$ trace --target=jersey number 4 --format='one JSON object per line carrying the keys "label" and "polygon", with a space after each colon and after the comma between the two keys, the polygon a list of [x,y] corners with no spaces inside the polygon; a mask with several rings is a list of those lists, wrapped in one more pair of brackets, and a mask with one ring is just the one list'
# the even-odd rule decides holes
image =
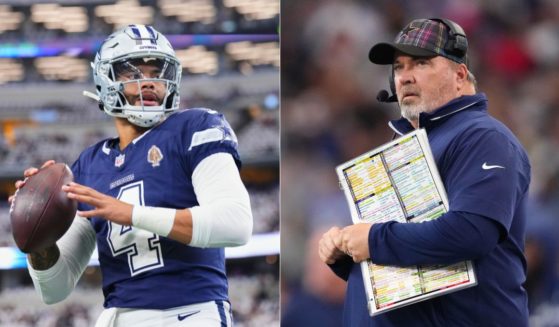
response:
{"label": "jersey number 4", "polygon": [[[124,226],[108,221],[107,222],[109,230],[107,236],[107,241],[114,257],[127,254],[128,258],[128,263],[131,275],[134,276],[143,272],[158,268],[164,266],[159,235],[140,229],[129,226]],[[118,199],[124,202],[136,205],[144,205],[144,190],[143,181],[139,181],[122,187],[119,192]]]}

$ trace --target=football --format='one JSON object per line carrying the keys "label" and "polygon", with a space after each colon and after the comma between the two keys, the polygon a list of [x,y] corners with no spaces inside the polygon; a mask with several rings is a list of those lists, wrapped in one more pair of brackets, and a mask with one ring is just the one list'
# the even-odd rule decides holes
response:
{"label": "football", "polygon": [[73,174],[67,165],[63,163],[57,163],[40,170],[34,175],[28,178],[23,187],[17,190],[10,209],[10,217],[13,236],[17,246],[23,252],[27,253],[36,252],[54,244],[70,227],[77,211],[77,201],[68,198],[66,193],[61,190],[62,186],[73,181]]}

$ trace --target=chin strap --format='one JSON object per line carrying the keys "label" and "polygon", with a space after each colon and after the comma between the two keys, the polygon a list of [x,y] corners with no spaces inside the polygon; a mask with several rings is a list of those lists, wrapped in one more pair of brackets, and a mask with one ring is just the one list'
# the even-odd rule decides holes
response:
{"label": "chin strap", "polygon": [[98,95],[88,91],[83,90],[85,91],[82,92],[82,96],[83,95],[92,99],[98,102],[99,102],[100,98]]}

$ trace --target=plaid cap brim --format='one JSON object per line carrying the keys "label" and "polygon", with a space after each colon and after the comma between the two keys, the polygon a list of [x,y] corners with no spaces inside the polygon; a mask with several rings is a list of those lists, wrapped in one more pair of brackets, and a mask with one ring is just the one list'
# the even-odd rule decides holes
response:
{"label": "plaid cap brim", "polygon": [[399,51],[405,54],[409,55],[413,57],[433,57],[438,55],[436,52],[432,51],[412,45],[405,44],[383,43],[379,43],[372,47],[369,53],[369,57],[370,61],[376,64],[383,65],[392,65],[394,62],[396,51]]}

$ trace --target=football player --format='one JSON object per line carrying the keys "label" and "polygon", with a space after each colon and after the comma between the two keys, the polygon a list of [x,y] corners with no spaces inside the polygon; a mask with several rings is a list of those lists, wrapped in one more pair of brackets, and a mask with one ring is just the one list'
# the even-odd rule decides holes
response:
{"label": "football player", "polygon": [[[35,288],[45,303],[56,303],[66,298],[75,286],[97,245],[103,281],[104,309],[96,326],[232,326],[232,321],[225,267],[224,247],[246,244],[252,232],[252,216],[248,193],[239,176],[240,162],[235,134],[222,115],[210,109],[179,110],[179,88],[182,68],[167,38],[150,26],[130,25],[106,38],[92,64],[99,105],[104,112],[113,116],[118,136],[98,143],[84,150],[72,167],[75,182],[62,187],[69,197],[79,202],[78,214],[68,232],[53,247],[28,255],[28,266]],[[25,177],[35,174],[38,169],[30,168],[23,173]],[[21,187],[24,182],[18,180],[16,187]]]}

